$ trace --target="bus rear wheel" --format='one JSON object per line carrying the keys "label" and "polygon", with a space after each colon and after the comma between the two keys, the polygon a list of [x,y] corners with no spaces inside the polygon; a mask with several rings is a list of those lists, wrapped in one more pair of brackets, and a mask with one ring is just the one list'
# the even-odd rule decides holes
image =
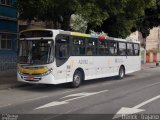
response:
{"label": "bus rear wheel", "polygon": [[82,81],[82,76],[81,72],[77,70],[77,72],[76,70],[73,76],[73,80],[71,84],[72,89],[73,88],[77,88],[81,85]]}
{"label": "bus rear wheel", "polygon": [[123,79],[125,75],[125,69],[122,65],[119,70],[118,80],[119,79]]}

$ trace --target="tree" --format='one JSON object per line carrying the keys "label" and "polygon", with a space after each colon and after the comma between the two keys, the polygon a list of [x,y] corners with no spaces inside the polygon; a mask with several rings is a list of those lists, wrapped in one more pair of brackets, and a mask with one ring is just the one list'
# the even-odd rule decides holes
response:
{"label": "tree", "polygon": [[139,26],[137,24],[139,20],[139,18],[143,18],[145,14],[145,10],[148,9],[154,8],[155,4],[155,0],[99,0],[101,1],[95,0],[82,0],[78,3],[80,3],[77,9],[76,8],[76,13],[81,15],[87,23],[87,33],[92,29],[99,32],[102,31],[106,32],[110,36],[116,37],[120,37],[124,38],[131,34],[133,31],[138,30],[139,30]]}
{"label": "tree", "polygon": [[[70,19],[73,14],[80,16],[80,20],[76,20],[82,22],[76,22],[77,26],[82,26],[80,25],[83,21],[87,24],[87,28],[86,32],[89,33],[90,30],[94,30],[99,32],[102,31],[106,32],[109,36],[126,38],[132,31],[138,30],[142,32],[145,38],[148,34],[148,31],[151,27],[159,25],[159,7],[160,9],[159,2],[160,0],[105,0],[69,0],[71,1],[65,0],[27,0],[29,1],[18,0],[18,7],[20,15],[20,18],[23,19],[30,21],[34,19],[36,19],[46,21],[53,21],[55,25],[58,24],[57,28],[61,27],[61,29],[67,30],[71,30],[70,25]],[[81,31],[81,29],[79,30],[77,29],[76,31]],[[154,17],[150,17],[153,16],[154,14]]]}
{"label": "tree", "polygon": [[[109,36],[120,37],[124,38],[131,34],[134,31],[138,29],[137,27],[135,28],[138,19],[141,17],[143,17],[145,13],[145,9],[149,8],[154,7],[155,3],[154,0],[133,0],[122,0],[118,1],[114,0],[109,4],[113,4],[112,5],[117,7],[115,8],[111,8],[111,11],[109,13],[109,18],[105,20],[100,28],[97,29],[100,30],[107,32]],[[133,30],[134,27],[135,29]]]}
{"label": "tree", "polygon": [[52,20],[56,23],[60,23],[62,27],[62,29],[66,30],[70,30],[70,19],[71,15],[75,13],[76,12],[74,12],[78,3],[78,1],[76,0],[69,0],[71,1],[65,0],[49,0],[48,5],[48,7],[45,14],[43,15],[44,17],[42,18],[48,20]]}
{"label": "tree", "polygon": [[79,5],[76,10],[76,14],[82,15],[81,16],[85,19],[83,20],[87,21],[87,28],[86,32],[89,33],[89,30],[93,29],[97,26],[101,26],[102,22],[106,19],[108,18],[108,14],[107,10],[103,7],[101,6],[103,5],[100,1],[96,0],[80,0],[79,3]]}
{"label": "tree", "polygon": [[81,17],[83,16],[72,14],[71,17],[70,22],[70,26],[73,31],[75,31],[85,33],[85,32],[87,29],[87,23],[84,19],[84,18]]}
{"label": "tree", "polygon": [[17,3],[18,10],[20,19],[25,20],[27,20],[29,22],[32,20],[39,18],[42,14],[43,15],[47,7],[48,0],[28,0],[26,1],[22,0],[18,0]]}
{"label": "tree", "polygon": [[22,0],[18,0],[18,9],[20,17],[20,19],[25,20],[27,20],[29,22],[32,20],[37,19],[35,20],[52,21],[56,24],[57,23],[61,24],[63,30],[68,30],[70,29],[69,25],[70,17],[74,12],[75,7],[77,3],[77,0],[70,0],[68,3],[68,0],[28,0],[26,1]]}
{"label": "tree", "polygon": [[96,26],[100,26],[101,24],[107,17],[108,16],[106,10],[100,8],[100,3],[97,2],[97,0],[74,0],[69,0],[71,1],[65,0],[30,0],[26,1],[18,0],[18,8],[20,15],[20,19],[31,21],[31,20],[35,19],[47,21],[53,21],[55,25],[56,23],[61,24],[63,30],[70,30],[70,18],[72,14],[76,14],[82,16],[82,20],[83,18],[88,24],[88,30],[95,27]]}
{"label": "tree", "polygon": [[134,29],[138,29],[142,34],[145,39],[149,34],[150,33],[150,29],[152,29],[154,27],[156,27],[160,25],[160,0],[156,0],[156,2],[155,7],[146,9],[145,12],[145,13],[144,17],[140,18],[136,21],[136,25]]}

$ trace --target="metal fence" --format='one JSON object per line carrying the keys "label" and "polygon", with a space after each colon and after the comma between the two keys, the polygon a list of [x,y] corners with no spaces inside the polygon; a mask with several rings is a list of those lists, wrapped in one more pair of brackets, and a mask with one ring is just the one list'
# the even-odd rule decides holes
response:
{"label": "metal fence", "polygon": [[17,65],[17,56],[12,56],[7,55],[3,56],[0,56],[0,71],[13,70],[15,70]]}

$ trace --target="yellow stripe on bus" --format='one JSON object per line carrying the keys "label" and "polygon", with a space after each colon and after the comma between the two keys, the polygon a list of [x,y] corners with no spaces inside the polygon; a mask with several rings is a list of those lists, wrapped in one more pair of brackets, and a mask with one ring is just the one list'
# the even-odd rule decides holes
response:
{"label": "yellow stripe on bus", "polygon": [[91,35],[82,33],[76,32],[71,32],[71,35],[84,37],[91,37]]}
{"label": "yellow stripe on bus", "polygon": [[22,32],[34,31],[38,30],[36,31],[47,31],[47,29],[41,28],[32,28],[34,29],[29,29],[21,31]]}
{"label": "yellow stripe on bus", "polygon": [[48,71],[48,68],[46,67],[34,69],[22,68],[24,67],[19,67],[19,70],[21,73],[33,75],[31,74],[42,74]]}

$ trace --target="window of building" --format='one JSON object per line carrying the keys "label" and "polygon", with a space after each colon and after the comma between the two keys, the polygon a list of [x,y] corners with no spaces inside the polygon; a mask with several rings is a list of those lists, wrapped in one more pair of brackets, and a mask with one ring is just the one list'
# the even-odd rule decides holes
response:
{"label": "window of building", "polygon": [[0,34],[0,49],[11,49],[12,47],[11,43],[12,35],[8,34]]}
{"label": "window of building", "polygon": [[12,5],[12,0],[0,0],[0,4],[10,6]]}
{"label": "window of building", "polygon": [[1,4],[5,4],[5,0],[0,0],[0,2]]}
{"label": "window of building", "polygon": [[122,42],[117,43],[119,44],[118,56],[119,55],[125,56],[126,54],[126,43]]}
{"label": "window of building", "polygon": [[118,52],[117,47],[118,49],[117,45],[118,47],[117,42],[113,41],[110,41],[110,48],[109,48],[111,56],[112,55],[117,55]]}
{"label": "window of building", "polygon": [[12,0],[6,0],[6,5],[12,5]]}
{"label": "window of building", "polygon": [[134,55],[139,56],[140,50],[139,44],[134,44]]}
{"label": "window of building", "polygon": [[105,55],[103,56],[109,55],[109,41],[104,40],[106,41],[102,40],[100,40],[99,43],[99,55],[103,55],[101,56]]}
{"label": "window of building", "polygon": [[73,43],[72,51],[72,55],[76,56],[85,55],[85,39],[81,37],[77,37],[73,36],[72,43],[73,41],[72,45]]}

